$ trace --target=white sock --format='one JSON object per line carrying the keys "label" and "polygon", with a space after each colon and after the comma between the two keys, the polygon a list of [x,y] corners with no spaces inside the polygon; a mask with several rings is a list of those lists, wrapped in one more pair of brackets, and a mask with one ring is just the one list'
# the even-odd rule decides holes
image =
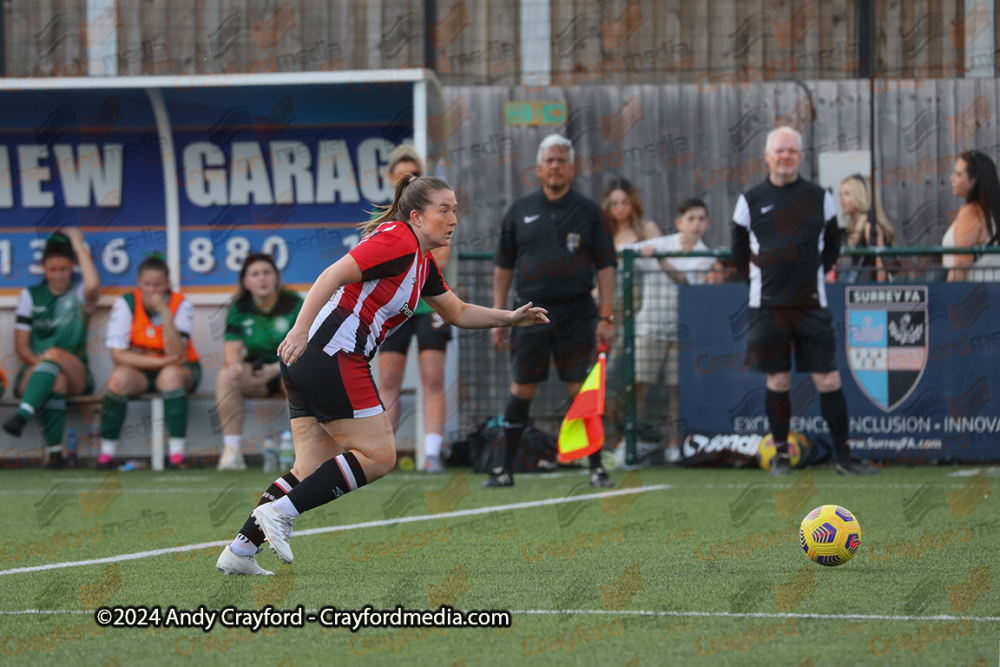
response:
{"label": "white sock", "polygon": [[224,435],[224,444],[225,448],[232,450],[237,453],[240,453],[241,449],[241,435]]}
{"label": "white sock", "polygon": [[118,440],[112,440],[101,438],[101,454],[115,457],[118,444]]}
{"label": "white sock", "polygon": [[170,437],[168,442],[169,456],[173,456],[178,454],[185,455],[186,443],[186,438],[176,438]]}
{"label": "white sock", "polygon": [[440,453],[440,450],[443,439],[442,435],[437,433],[429,433],[425,435],[425,457],[438,457]]}
{"label": "white sock", "polygon": [[236,555],[245,557],[250,556],[254,556],[258,548],[247,538],[243,534],[238,534],[230,545],[230,550]]}
{"label": "white sock", "polygon": [[26,402],[22,402],[19,406],[19,409],[27,412],[31,415],[35,415],[35,408],[30,404]]}
{"label": "white sock", "polygon": [[279,513],[289,515],[296,519],[300,514],[286,495],[276,500],[271,503],[272,507]]}

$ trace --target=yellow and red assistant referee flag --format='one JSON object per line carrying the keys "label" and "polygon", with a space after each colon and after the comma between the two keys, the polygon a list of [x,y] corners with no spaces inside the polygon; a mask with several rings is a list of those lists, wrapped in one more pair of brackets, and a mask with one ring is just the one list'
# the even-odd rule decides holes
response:
{"label": "yellow and red assistant referee flag", "polygon": [[604,434],[602,420],[605,398],[606,354],[602,348],[597,362],[593,367],[568,411],[561,426],[558,439],[558,453],[560,462],[565,463],[587,456],[601,448],[604,442]]}

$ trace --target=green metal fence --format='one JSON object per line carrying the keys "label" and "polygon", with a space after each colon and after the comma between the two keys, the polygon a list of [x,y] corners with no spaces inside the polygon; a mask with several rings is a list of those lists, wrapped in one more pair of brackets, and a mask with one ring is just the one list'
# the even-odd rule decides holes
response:
{"label": "green metal fence", "polygon": [[[619,254],[615,296],[616,340],[609,356],[605,422],[606,448],[624,442],[625,464],[635,464],[647,457],[657,461],[669,458],[670,446],[679,444],[677,405],[679,390],[676,375],[676,360],[682,345],[695,344],[685,333],[684,323],[678,321],[676,281],[680,275],[700,272],[664,270],[657,260],[680,261],[695,258],[712,258],[722,265],[722,278],[731,282],[731,253],[724,249],[675,253],[657,253],[647,259],[630,249]],[[490,417],[503,414],[510,391],[510,352],[494,350],[489,330],[458,330],[460,352],[459,371],[463,384],[459,421],[460,434],[467,434]],[[1000,255],[1000,247],[964,248],[919,247],[843,249],[837,275],[837,282],[869,281],[867,270],[859,271],[853,264],[858,257],[881,257],[892,282],[923,283],[946,281],[948,270],[941,265],[941,257],[953,254]],[[463,300],[482,305],[492,305],[494,254],[487,252],[459,253],[458,280],[452,287]],[[531,417],[539,428],[555,434],[569,404],[565,388],[552,368],[550,379],[540,385],[532,404]],[[1000,281],[1000,267],[975,269],[969,279],[976,281]],[[664,323],[658,330],[655,323]]]}

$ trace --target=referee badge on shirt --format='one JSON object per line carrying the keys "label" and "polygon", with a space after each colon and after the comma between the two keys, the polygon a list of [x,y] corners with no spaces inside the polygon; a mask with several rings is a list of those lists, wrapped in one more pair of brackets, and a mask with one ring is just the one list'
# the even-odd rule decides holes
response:
{"label": "referee badge on shirt", "polygon": [[566,237],[566,245],[567,249],[570,253],[574,253],[580,246],[581,239],[580,234],[576,233],[568,233]]}

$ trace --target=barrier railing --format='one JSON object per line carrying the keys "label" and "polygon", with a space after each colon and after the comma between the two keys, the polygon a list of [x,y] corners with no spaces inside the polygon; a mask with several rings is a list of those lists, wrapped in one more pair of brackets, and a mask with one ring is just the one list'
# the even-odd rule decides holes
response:
{"label": "barrier railing", "polygon": [[[616,339],[609,356],[605,428],[607,442],[624,445],[626,465],[638,464],[640,456],[659,449],[669,458],[671,448],[679,444],[677,357],[681,346],[695,343],[684,335],[685,324],[677,321],[677,274],[695,274],[693,282],[705,282],[714,270],[717,279],[732,282],[731,253],[727,248],[702,251],[657,253],[647,258],[632,250],[621,251],[615,291]],[[459,372],[466,387],[459,416],[460,433],[466,434],[488,418],[503,413],[509,393],[510,352],[494,350],[489,331],[458,330],[460,349]],[[875,282],[871,266],[856,266],[857,258],[882,257],[888,281],[928,283],[946,281],[948,269],[941,265],[940,257],[951,255],[999,256],[1000,246],[964,248],[925,247],[903,248],[843,248],[836,276],[836,282]],[[458,283],[452,286],[465,301],[482,305],[493,304],[493,254],[488,252],[459,253]],[[564,384],[559,382],[553,369],[548,380],[540,385],[532,405],[532,421],[554,434],[569,404]],[[712,258],[714,267],[698,271],[664,270],[657,260],[688,260],[696,258]],[[996,257],[996,267],[970,267],[970,282],[1000,281],[1000,257]]]}

